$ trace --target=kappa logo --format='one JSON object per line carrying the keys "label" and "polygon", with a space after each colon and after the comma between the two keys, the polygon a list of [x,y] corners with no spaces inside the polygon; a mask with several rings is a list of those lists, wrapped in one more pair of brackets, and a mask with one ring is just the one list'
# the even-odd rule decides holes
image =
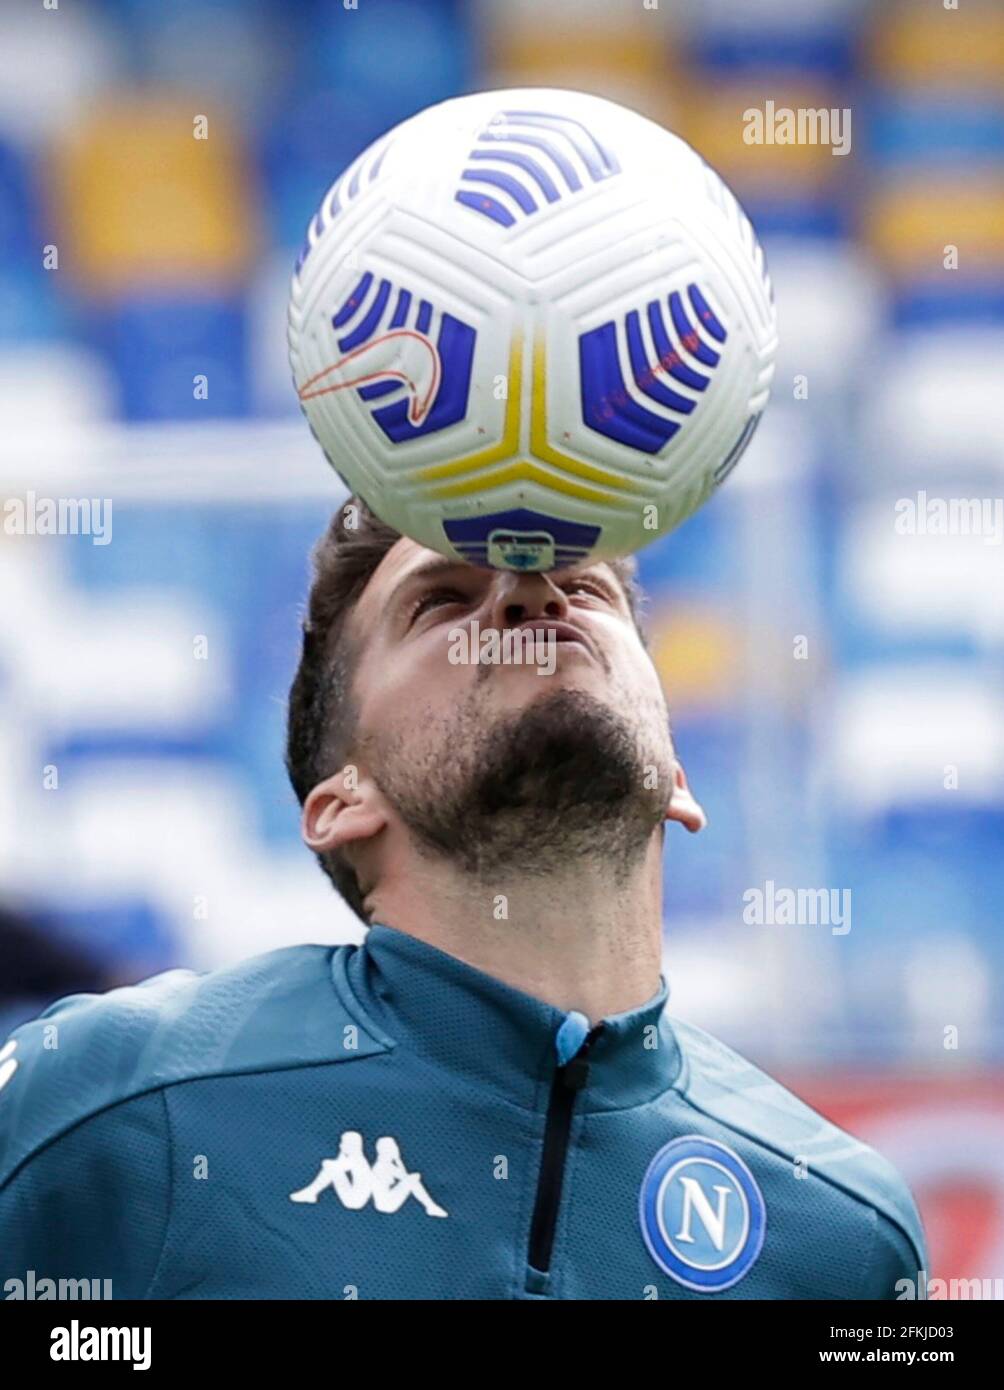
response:
{"label": "kappa logo", "polygon": [[387,1214],[397,1212],[410,1197],[415,1197],[428,1216],[445,1218],[449,1213],[436,1203],[425,1188],[421,1173],[409,1173],[405,1167],[397,1140],[388,1135],[375,1140],[376,1158],[372,1166],[365,1154],[362,1133],[346,1130],[341,1136],[337,1158],[323,1160],[316,1176],[306,1187],[290,1194],[290,1200],[299,1203],[316,1203],[321,1193],[330,1187],[345,1208],[358,1211],[371,1201],[376,1211]]}
{"label": "kappa logo", "polygon": [[715,1293],[731,1287],[748,1273],[761,1252],[765,1236],[766,1214],[762,1194],[748,1167],[735,1152],[722,1143],[692,1134],[670,1142],[655,1155],[642,1182],[639,1205],[642,1233],[649,1252],[661,1269],[683,1286],[700,1292]]}
{"label": "kappa logo", "polygon": [[17,1040],[11,1039],[0,1050],[0,1090],[2,1090],[11,1079],[18,1068],[18,1060],[12,1056],[17,1047]]}

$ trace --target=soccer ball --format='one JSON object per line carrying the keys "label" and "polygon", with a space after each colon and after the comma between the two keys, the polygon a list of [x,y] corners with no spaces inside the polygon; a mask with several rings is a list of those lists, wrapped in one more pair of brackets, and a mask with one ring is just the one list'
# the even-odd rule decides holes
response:
{"label": "soccer ball", "polygon": [[702,504],[735,466],[766,407],[777,344],[775,313],[762,250],[736,198],[691,146],[645,118],[607,100],[570,91],[533,89],[486,92],[447,101],[403,122],[366,149],[331,187],[311,224],[290,285],[289,344],[294,383],[312,431],[338,475],[389,525],[430,549],[480,565],[535,572],[624,556],[679,525]]}

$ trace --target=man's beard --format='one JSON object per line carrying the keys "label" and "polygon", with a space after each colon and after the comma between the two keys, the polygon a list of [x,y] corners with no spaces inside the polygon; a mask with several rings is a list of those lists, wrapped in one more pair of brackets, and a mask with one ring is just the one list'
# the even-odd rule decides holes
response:
{"label": "man's beard", "polygon": [[398,740],[386,746],[378,737],[371,766],[373,775],[413,836],[420,851],[448,860],[482,883],[517,873],[531,878],[561,873],[582,857],[608,864],[612,879],[621,879],[643,857],[654,829],[663,821],[672,781],[671,748],[667,731],[658,748],[646,746],[641,730],[608,705],[583,691],[559,689],[519,711],[488,719],[476,690],[440,727],[434,743],[417,748]]}

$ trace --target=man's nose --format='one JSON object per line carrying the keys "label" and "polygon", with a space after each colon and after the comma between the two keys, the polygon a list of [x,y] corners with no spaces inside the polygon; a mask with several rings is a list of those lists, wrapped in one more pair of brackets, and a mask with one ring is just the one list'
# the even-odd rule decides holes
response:
{"label": "man's nose", "polygon": [[569,606],[567,595],[545,573],[511,574],[506,574],[496,587],[491,606],[491,626],[500,630],[546,618],[560,622],[567,617]]}

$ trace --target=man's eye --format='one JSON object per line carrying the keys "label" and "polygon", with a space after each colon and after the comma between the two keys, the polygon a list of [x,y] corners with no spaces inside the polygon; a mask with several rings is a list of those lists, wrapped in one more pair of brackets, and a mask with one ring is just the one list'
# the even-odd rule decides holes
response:
{"label": "man's eye", "polygon": [[409,624],[413,623],[424,613],[432,608],[456,602],[467,603],[467,596],[458,590],[445,588],[430,591],[420,597],[412,607],[409,617]]}
{"label": "man's eye", "polygon": [[562,586],[567,593],[585,592],[609,601],[613,598],[607,587],[600,582],[586,577],[570,580]]}

